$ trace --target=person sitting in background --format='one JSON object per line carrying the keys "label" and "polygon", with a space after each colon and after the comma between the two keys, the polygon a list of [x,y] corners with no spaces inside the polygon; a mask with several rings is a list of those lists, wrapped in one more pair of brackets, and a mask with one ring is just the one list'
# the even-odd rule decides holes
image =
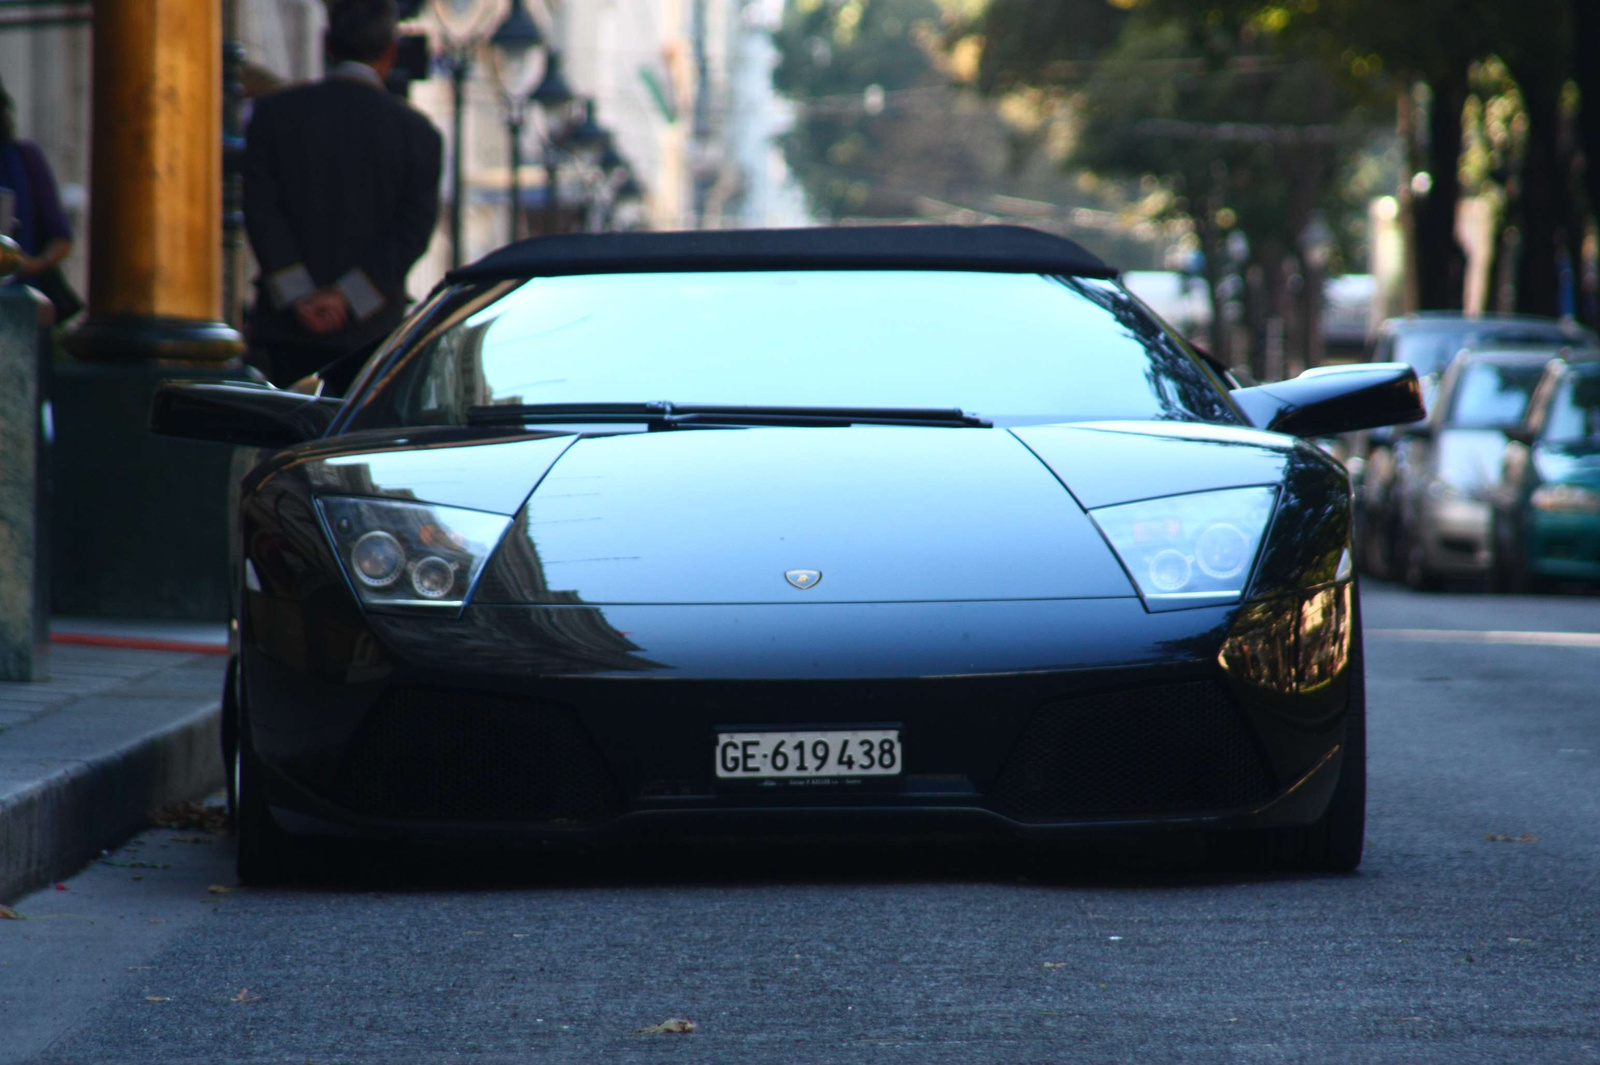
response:
{"label": "person sitting in background", "polygon": [[59,320],[62,307],[51,289],[52,282],[59,279],[58,265],[72,252],[72,231],[61,208],[58,189],[51,169],[41,149],[32,141],[16,138],[13,101],[0,80],[0,231],[17,242],[26,258],[10,282],[38,286],[57,306]]}
{"label": "person sitting in background", "polygon": [[384,88],[398,51],[398,15],[395,0],[339,0],[330,7],[326,44],[331,67],[323,80],[273,93],[256,102],[246,135],[243,202],[247,230],[260,270],[257,298],[248,321],[249,361],[283,387],[351,352],[375,345],[399,323],[406,308],[406,273],[427,248],[437,221],[443,138],[427,119]]}

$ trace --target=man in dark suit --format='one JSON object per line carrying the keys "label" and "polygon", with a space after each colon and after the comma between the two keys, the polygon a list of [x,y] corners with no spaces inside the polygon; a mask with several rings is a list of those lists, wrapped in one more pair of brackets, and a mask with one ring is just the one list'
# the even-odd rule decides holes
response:
{"label": "man in dark suit", "polygon": [[430,121],[384,88],[397,54],[398,18],[395,0],[337,0],[330,8],[326,45],[331,66],[324,80],[274,93],[258,101],[246,135],[243,200],[247,230],[260,270],[257,298],[248,323],[251,362],[267,371],[274,384],[286,385],[355,350],[376,344],[399,323],[405,310],[407,272],[427,248],[438,213],[442,139]]}

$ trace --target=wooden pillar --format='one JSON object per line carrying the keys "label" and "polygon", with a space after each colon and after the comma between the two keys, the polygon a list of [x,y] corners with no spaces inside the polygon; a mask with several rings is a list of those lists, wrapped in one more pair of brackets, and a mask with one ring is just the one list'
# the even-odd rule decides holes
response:
{"label": "wooden pillar", "polygon": [[242,338],[221,321],[222,309],[222,65],[221,6],[214,0],[100,0],[93,11],[93,96],[89,316],[66,341],[73,354],[94,361],[226,361],[242,353]]}

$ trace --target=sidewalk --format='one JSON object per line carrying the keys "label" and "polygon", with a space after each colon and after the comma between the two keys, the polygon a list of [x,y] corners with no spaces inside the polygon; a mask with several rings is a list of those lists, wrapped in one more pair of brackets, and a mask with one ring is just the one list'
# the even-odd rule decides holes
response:
{"label": "sidewalk", "polygon": [[51,680],[39,683],[0,683],[0,902],[6,902],[72,871],[146,824],[147,813],[172,801],[200,797],[224,781],[218,742],[220,692],[226,657],[226,632],[222,625],[90,621],[59,618],[52,621]]}

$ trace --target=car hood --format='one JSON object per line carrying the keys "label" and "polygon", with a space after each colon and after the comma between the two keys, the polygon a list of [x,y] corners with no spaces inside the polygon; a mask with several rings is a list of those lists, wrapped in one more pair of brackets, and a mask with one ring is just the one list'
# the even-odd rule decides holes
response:
{"label": "car hood", "polygon": [[1534,459],[1539,478],[1542,482],[1550,484],[1571,483],[1593,486],[1600,485],[1600,442],[1592,443],[1558,444],[1541,444],[1535,449]]}
{"label": "car hood", "polygon": [[[1133,597],[1136,591],[1086,513],[1053,473],[1013,435],[1003,430],[856,426],[836,429],[772,428],[627,434],[579,439],[560,455],[534,490],[481,580],[474,603],[817,603]],[[821,574],[796,588],[785,576],[794,570]]]}

